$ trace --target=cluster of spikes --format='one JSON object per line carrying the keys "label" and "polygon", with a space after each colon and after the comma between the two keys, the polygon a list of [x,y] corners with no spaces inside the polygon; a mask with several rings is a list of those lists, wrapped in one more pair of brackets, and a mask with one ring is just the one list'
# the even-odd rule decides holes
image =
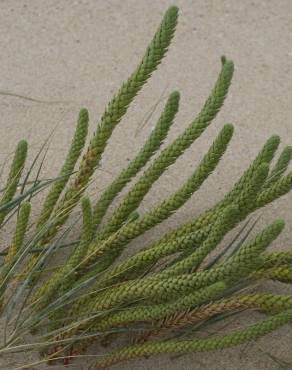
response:
{"label": "cluster of spikes", "polygon": [[[277,219],[253,237],[249,235],[254,226],[247,217],[255,211],[289,192],[292,187],[292,173],[285,174],[292,156],[292,147],[286,147],[271,165],[280,140],[278,136],[273,136],[267,140],[255,159],[229,191],[218,203],[195,218],[163,235],[156,242],[141,246],[138,252],[127,258],[123,254],[130,242],[168,218],[189,200],[214,170],[227,148],[233,134],[233,125],[225,124],[195,170],[179,189],[147,212],[139,214],[137,209],[156,181],[203,133],[215,118],[223,104],[231,83],[234,67],[232,62],[224,57],[217,80],[201,111],[178,137],[155,156],[173,123],[179,107],[179,93],[175,91],[170,94],[155,127],[139,152],[95,201],[85,194],[95,171],[99,165],[108,140],[135,97],[163,59],[172,40],[177,22],[178,9],[172,6],[167,11],[140,64],[109,103],[86,150],[84,150],[87,134],[89,117],[86,109],[81,109],[75,133],[65,162],[56,179],[29,181],[32,165],[26,175],[24,170],[27,154],[27,141],[19,141],[0,203],[0,222],[3,227],[10,220],[16,220],[15,231],[10,243],[2,253],[0,300],[4,334],[0,349],[0,357],[19,351],[39,351],[50,364],[62,359],[65,364],[77,357],[85,355],[94,342],[112,342],[122,336],[128,343],[119,348],[109,351],[90,364],[90,370],[105,369],[118,362],[158,354],[199,352],[227,348],[256,339],[292,321],[292,295],[277,295],[247,290],[270,279],[287,284],[292,283],[292,252],[268,252],[267,248],[280,234],[284,226],[283,220]],[[196,338],[197,328],[211,323],[216,319],[251,309],[260,311],[266,316],[254,325],[232,332],[200,339]],[[66,244],[65,240],[76,224],[68,219],[74,209],[81,211],[82,226],[78,240]],[[31,217],[31,200],[43,189],[49,189],[37,220]],[[104,217],[115,198],[146,165],[148,166],[104,222]],[[243,226],[235,238],[217,252],[218,248],[225,236],[242,221]],[[62,264],[56,265],[54,256],[63,255],[64,247],[69,252]],[[44,362],[42,356],[35,366]]]}

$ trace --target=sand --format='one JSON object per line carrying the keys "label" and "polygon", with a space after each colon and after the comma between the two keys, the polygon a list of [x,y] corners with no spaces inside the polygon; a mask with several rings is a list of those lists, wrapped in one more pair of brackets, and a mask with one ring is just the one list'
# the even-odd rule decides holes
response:
{"label": "sand", "polygon": [[[292,2],[288,0],[245,1],[231,0],[195,1],[177,0],[176,5],[180,6],[180,19],[176,35],[166,59],[131,107],[114,134],[90,192],[94,195],[108,184],[110,180],[137,151],[151,130],[162,106],[161,102],[149,122],[143,125],[145,117],[160,98],[175,90],[181,91],[181,108],[167,141],[168,142],[184,129],[201,107],[215,80],[220,67],[220,57],[222,53],[234,61],[236,68],[232,86],[224,107],[212,126],[158,182],[142,204],[141,212],[149,209],[157,202],[176,189],[190,173],[224,123],[229,122],[235,124],[235,136],[221,163],[199,192],[171,219],[131,245],[132,250],[155,238],[164,231],[189,219],[220,199],[246,167],[269,136],[275,133],[282,137],[281,148],[292,143],[292,16]],[[135,0],[113,1],[90,0],[76,1],[1,0],[0,5],[0,82],[1,127],[0,131],[1,163],[12,152],[17,140],[26,137],[30,144],[30,158],[34,155],[57,124],[41,177],[55,176],[68,149],[79,108],[86,106],[90,112],[92,132],[110,97],[133,70],[155,30],[164,12],[174,1]],[[192,354],[176,359],[166,356],[119,365],[114,369],[155,369],[159,370],[218,369],[275,369],[279,367],[266,353],[292,361],[291,344],[292,334],[290,325],[253,344],[207,354]],[[263,211],[259,227],[278,217],[283,217],[287,224],[285,230],[273,247],[278,250],[289,250],[292,230],[291,194],[284,197]],[[232,323],[232,328],[237,328],[248,322],[252,322],[258,315],[250,314]],[[266,290],[274,292],[287,292],[288,288],[280,284],[268,284]],[[7,92],[33,98],[40,102],[7,95]]]}

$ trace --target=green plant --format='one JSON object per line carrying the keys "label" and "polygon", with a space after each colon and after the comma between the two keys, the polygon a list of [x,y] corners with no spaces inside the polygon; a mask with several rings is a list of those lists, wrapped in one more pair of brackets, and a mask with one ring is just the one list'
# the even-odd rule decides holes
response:
{"label": "green plant", "polygon": [[[292,295],[251,294],[244,291],[266,279],[272,279],[288,283],[292,282],[292,252],[265,252],[269,245],[278,237],[284,226],[283,220],[276,220],[253,237],[246,240],[252,229],[245,233],[246,225],[233,241],[213,260],[209,259],[210,253],[215,251],[226,235],[253,212],[289,192],[292,187],[292,173],[284,174],[292,157],[291,147],[285,148],[274,166],[270,165],[280,142],[278,135],[269,138],[253,162],[222,200],[189,222],[164,235],[156,242],[142,247],[140,251],[128,258],[117,261],[131,241],[168,218],[195,193],[214,170],[227,149],[234,130],[230,123],[224,126],[193,173],[177,191],[144,214],[138,214],[138,207],[157,180],[209,126],[224,103],[233,75],[233,63],[224,57],[218,78],[200,113],[192,121],[183,133],[158,154],[127,193],[106,222],[102,222],[109,207],[116,197],[149,161],[159,149],[173,123],[179,107],[179,92],[172,92],[154,129],[141,150],[94,202],[85,192],[98,165],[110,136],[125,114],[130,104],[164,57],[175,31],[178,9],[172,6],[166,13],[139,66],[109,103],[79,164],[78,160],[84,148],[88,127],[88,113],[85,108],[80,111],[75,134],[69,152],[57,178],[46,181],[35,179],[31,187],[29,179],[37,157],[19,187],[26,158],[27,146],[25,141],[19,142],[0,204],[0,222],[4,223],[17,212],[15,233],[7,250],[1,268],[1,282],[0,289],[4,332],[0,355],[25,350],[40,350],[49,362],[62,358],[65,363],[87,350],[92,341],[109,337],[113,339],[131,331],[136,343],[110,353],[93,365],[91,369],[102,369],[120,361],[146,355],[207,351],[234,346],[261,337],[292,320]],[[247,309],[257,309],[270,317],[240,331],[205,339],[189,338],[190,334],[195,337],[198,323],[206,325],[214,319],[225,319],[224,313],[236,314]],[[79,239],[68,247],[68,255],[63,264],[56,266],[51,257],[60,254],[62,249],[69,246],[63,240],[77,224],[65,221],[76,207],[82,210],[82,227]],[[49,190],[35,225],[31,225],[30,198],[49,185]],[[173,332],[178,332],[183,339],[172,339]],[[25,343],[23,338],[31,334],[30,343]],[[30,364],[22,364],[22,368],[29,368]],[[42,364],[43,359],[33,365]]]}

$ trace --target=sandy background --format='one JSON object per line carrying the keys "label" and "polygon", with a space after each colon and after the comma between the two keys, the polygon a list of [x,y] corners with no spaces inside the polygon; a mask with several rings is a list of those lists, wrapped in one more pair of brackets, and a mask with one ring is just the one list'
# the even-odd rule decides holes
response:
{"label": "sandy background", "polygon": [[[232,87],[224,107],[212,126],[157,183],[141,207],[142,212],[176,189],[190,173],[225,122],[233,122],[236,128],[234,138],[227,153],[215,172],[206,182],[200,191],[168,222],[133,243],[133,249],[148,240],[156,238],[162,231],[189,219],[211,205],[225,193],[254,157],[267,138],[275,132],[282,137],[281,147],[292,143],[292,2],[288,0],[245,1],[177,0],[176,5],[180,6],[180,18],[175,38],[166,59],[131,107],[120,125],[116,130],[104,156],[102,169],[98,173],[90,193],[95,194],[107,185],[112,177],[132,158],[149,133],[162,107],[161,103],[152,119],[140,130],[144,118],[159,98],[174,90],[181,91],[181,108],[167,141],[168,142],[184,129],[200,108],[214,83],[220,67],[220,56],[224,54],[235,62],[236,69]],[[133,0],[115,1],[87,0],[72,1],[0,0],[0,86],[1,126],[0,131],[1,163],[12,152],[17,140],[26,137],[29,142],[31,159],[57,123],[57,129],[52,141],[42,176],[47,177],[56,175],[70,142],[79,108],[85,105],[90,111],[92,132],[110,97],[133,70],[156,29],[164,12],[173,1]],[[255,344],[221,352],[190,355],[174,360],[163,357],[120,365],[115,369],[175,369],[179,370],[196,369],[277,369],[278,365],[267,356],[265,351],[292,362],[291,344],[292,340],[291,327],[288,326]],[[284,217],[288,225],[274,248],[289,249],[292,229],[291,194],[265,210],[260,223],[265,224],[277,217]],[[39,103],[5,95],[6,91],[46,101]],[[287,292],[287,286],[270,283],[266,290],[277,292]],[[233,322],[233,327],[238,327],[259,317],[248,314],[240,321]]]}

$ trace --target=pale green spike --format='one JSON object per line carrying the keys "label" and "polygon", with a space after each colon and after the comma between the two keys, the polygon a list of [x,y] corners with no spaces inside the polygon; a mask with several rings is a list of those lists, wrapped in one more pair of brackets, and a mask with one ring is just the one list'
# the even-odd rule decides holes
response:
{"label": "pale green spike", "polygon": [[265,188],[269,187],[273,184],[279,180],[288,167],[289,164],[292,158],[292,146],[286,146],[279,157],[277,162],[271,171],[267,180],[264,186]]}
{"label": "pale green spike", "polygon": [[111,184],[103,193],[95,205],[93,214],[94,222],[94,228],[97,228],[111,203],[118,194],[133,177],[140,171],[159,148],[163,142],[173,122],[175,114],[177,113],[179,104],[179,92],[173,92],[170,96],[162,113],[157,123],[155,128],[139,153]]}
{"label": "pale green spike", "polygon": [[18,252],[21,249],[27,228],[28,223],[31,209],[31,205],[29,202],[25,202],[21,204],[19,212],[16,223],[16,227],[13,239],[6,258],[7,261],[11,261],[11,260]]}
{"label": "pale green spike", "polygon": [[283,282],[284,283],[292,283],[292,266],[283,264],[283,265],[278,266],[270,268],[261,268],[253,273],[252,277],[254,278],[263,279],[261,278],[266,278]]}
{"label": "pale green spike", "polygon": [[68,154],[66,158],[63,166],[58,176],[60,179],[54,182],[44,202],[39,218],[37,222],[37,228],[39,229],[47,222],[51,215],[55,206],[71,175],[74,170],[77,161],[80,156],[85,144],[88,131],[88,124],[89,120],[88,111],[85,109],[81,109],[80,111],[78,120],[75,132]]}
{"label": "pale green spike", "polygon": [[68,261],[68,265],[73,268],[80,262],[81,262],[82,258],[86,255],[89,244],[92,240],[94,234],[93,221],[93,216],[91,204],[89,197],[84,197],[81,202],[83,218],[83,223],[80,243],[77,247]]}
{"label": "pale green spike", "polygon": [[281,252],[275,252],[264,254],[264,263],[263,268],[277,267],[278,266],[285,264],[292,264],[292,251],[286,251]]}
{"label": "pale green spike", "polygon": [[267,141],[262,148],[259,153],[250,166],[244,173],[237,183],[234,186],[229,196],[230,197],[234,196],[237,193],[242,190],[246,182],[252,176],[259,166],[265,163],[265,164],[269,164],[272,160],[279,145],[280,141],[280,137],[277,135],[272,135]]}
{"label": "pale green spike", "polygon": [[292,172],[291,172],[285,176],[282,177],[273,184],[267,188],[265,188],[259,193],[255,204],[255,208],[259,208],[262,207],[278,198],[288,193],[292,188]]}
{"label": "pale green spike", "polygon": [[[25,163],[27,155],[27,151],[28,147],[26,140],[21,140],[18,144],[16,148],[13,160],[11,166],[3,196],[0,201],[0,207],[6,204],[11,201],[16,192],[17,188]],[[0,225],[1,225],[6,215],[9,211],[9,209],[0,211]]]}

